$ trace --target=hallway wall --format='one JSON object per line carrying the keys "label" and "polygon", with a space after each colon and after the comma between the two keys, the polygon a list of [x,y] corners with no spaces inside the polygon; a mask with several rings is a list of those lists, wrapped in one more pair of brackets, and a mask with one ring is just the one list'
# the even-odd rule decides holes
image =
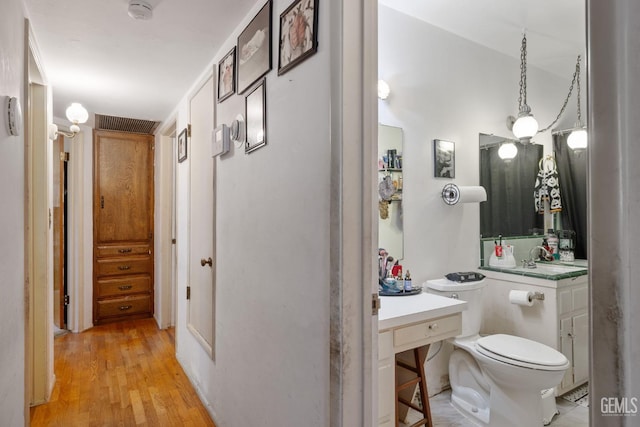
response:
{"label": "hallway wall", "polygon": [[[0,418],[4,426],[22,426],[25,421],[24,405],[25,401],[24,377],[25,363],[25,318],[24,265],[25,187],[24,130],[20,136],[9,136],[4,117],[0,121],[0,198],[2,205],[0,212],[0,234],[2,238],[0,245],[0,285],[2,292],[3,307],[0,311],[0,376]],[[28,104],[24,96],[24,42],[25,14],[21,0],[3,0],[0,17],[0,94],[2,111],[4,111],[5,96],[17,97],[23,109]]]}
{"label": "hallway wall", "polygon": [[[273,5],[272,34],[273,68],[266,76],[267,145],[247,155],[242,147],[233,145],[229,154],[215,160],[217,172],[217,267],[214,360],[209,357],[186,327],[185,287],[188,280],[187,264],[188,236],[188,190],[190,158],[178,165],[178,213],[177,248],[178,252],[177,355],[220,427],[256,425],[283,426],[325,426],[329,424],[329,323],[330,113],[329,2],[320,2],[319,52],[281,77],[277,75],[278,55],[279,15],[292,1],[274,0]],[[245,115],[245,94],[233,96],[216,106],[217,124],[230,124],[237,114]],[[211,68],[235,45],[239,34],[265,2],[261,0],[227,40],[213,60]],[[178,107],[178,129],[186,128],[188,117],[188,93]]]}

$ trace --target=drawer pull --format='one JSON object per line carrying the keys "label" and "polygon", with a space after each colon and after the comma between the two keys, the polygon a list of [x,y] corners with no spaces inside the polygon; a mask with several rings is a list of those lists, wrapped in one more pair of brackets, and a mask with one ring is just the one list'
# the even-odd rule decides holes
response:
{"label": "drawer pull", "polygon": [[118,266],[118,269],[122,271],[127,270],[129,270],[131,267],[128,265],[120,265],[122,266]]}
{"label": "drawer pull", "polygon": [[118,252],[121,253],[128,253],[132,252],[132,249],[130,248],[127,248],[123,249],[119,249]]}
{"label": "drawer pull", "polygon": [[130,305],[121,305],[123,306],[119,306],[119,308],[121,311],[125,311],[130,309],[134,306]]}
{"label": "drawer pull", "polygon": [[437,323],[434,323],[429,325],[429,329],[432,331],[437,331],[439,327]]}
{"label": "drawer pull", "polygon": [[118,289],[123,291],[131,289],[134,286],[130,285],[120,285],[122,286],[118,286]]}

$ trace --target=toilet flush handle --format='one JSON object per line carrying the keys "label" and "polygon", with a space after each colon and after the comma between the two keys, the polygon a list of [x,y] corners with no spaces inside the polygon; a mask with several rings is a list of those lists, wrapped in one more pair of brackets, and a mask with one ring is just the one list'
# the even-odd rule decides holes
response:
{"label": "toilet flush handle", "polygon": [[457,293],[454,293],[450,295],[450,298],[455,299],[459,299],[459,297]]}

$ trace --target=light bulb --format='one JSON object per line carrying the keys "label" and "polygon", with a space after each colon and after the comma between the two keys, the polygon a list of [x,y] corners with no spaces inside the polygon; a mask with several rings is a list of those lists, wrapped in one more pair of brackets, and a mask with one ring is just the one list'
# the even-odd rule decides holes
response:
{"label": "light bulb", "polygon": [[526,114],[524,115],[519,115],[518,119],[514,122],[512,131],[515,137],[527,144],[533,136],[537,133],[539,126],[537,120],[530,114]]}
{"label": "light bulb", "polygon": [[75,124],[81,123],[85,123],[88,119],[88,113],[86,109],[82,105],[78,103],[72,103],[66,110],[67,119],[71,122]]}
{"label": "light bulb", "polygon": [[588,135],[586,129],[582,128],[574,129],[569,136],[567,140],[567,144],[571,149],[575,150],[586,149],[588,142]]}
{"label": "light bulb", "polygon": [[512,160],[517,154],[518,150],[516,145],[512,142],[506,142],[501,145],[498,151],[498,154],[500,158],[506,161]]}
{"label": "light bulb", "polygon": [[378,80],[378,97],[383,100],[387,99],[390,93],[390,88],[388,84],[383,80]]}

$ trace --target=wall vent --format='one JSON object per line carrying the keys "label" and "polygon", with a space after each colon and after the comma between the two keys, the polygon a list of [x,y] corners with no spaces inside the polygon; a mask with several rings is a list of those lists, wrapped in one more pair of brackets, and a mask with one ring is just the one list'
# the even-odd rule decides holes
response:
{"label": "wall vent", "polygon": [[144,134],[152,134],[158,126],[160,122],[146,120],[126,118],[122,117],[95,114],[95,128],[98,130],[105,130],[125,132]]}

